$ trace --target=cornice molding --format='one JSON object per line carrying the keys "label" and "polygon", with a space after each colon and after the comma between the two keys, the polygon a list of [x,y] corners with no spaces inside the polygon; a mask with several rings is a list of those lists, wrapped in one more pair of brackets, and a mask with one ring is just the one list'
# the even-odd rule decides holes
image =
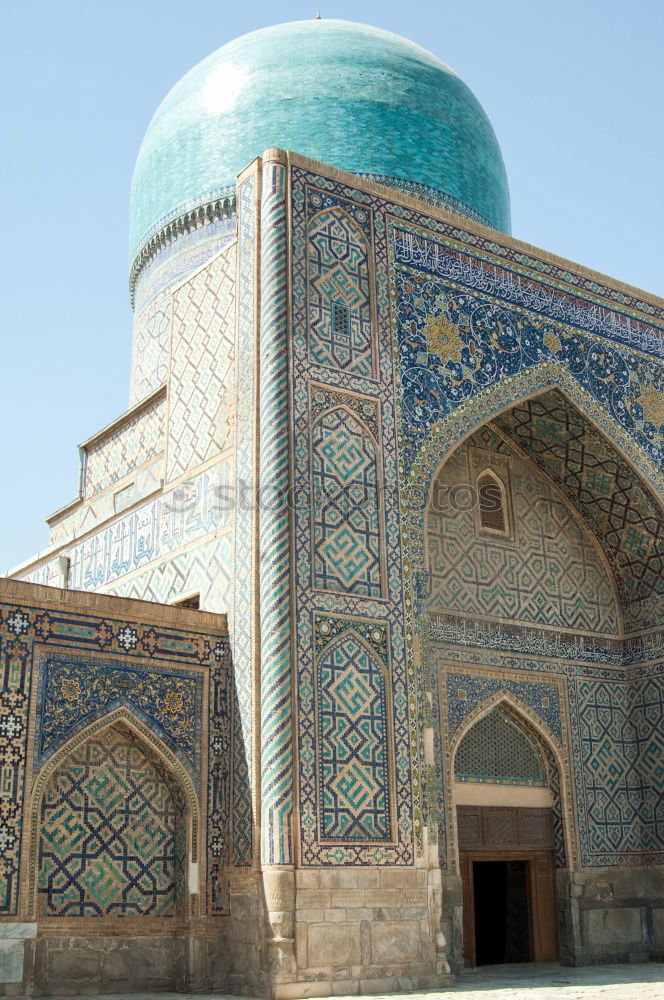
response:
{"label": "cornice molding", "polygon": [[205,226],[225,218],[230,218],[236,214],[236,187],[233,185],[205,195],[202,199],[187,203],[165,218],[149,231],[137,250],[131,265],[129,279],[130,303],[134,307],[136,285],[141,274],[145,267],[154,260],[162,249],[179,238]]}

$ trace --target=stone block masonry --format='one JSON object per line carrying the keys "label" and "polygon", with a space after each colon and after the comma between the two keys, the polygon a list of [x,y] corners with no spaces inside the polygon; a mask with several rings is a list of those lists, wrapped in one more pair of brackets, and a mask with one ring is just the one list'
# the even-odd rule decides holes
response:
{"label": "stone block masonry", "polygon": [[274,987],[275,1000],[352,993],[393,992],[439,986],[451,980],[447,964],[437,951],[441,943],[436,919],[430,920],[430,901],[438,880],[424,868],[405,868],[370,867],[305,869],[296,871],[295,919],[296,955],[299,981],[295,984],[284,983]]}

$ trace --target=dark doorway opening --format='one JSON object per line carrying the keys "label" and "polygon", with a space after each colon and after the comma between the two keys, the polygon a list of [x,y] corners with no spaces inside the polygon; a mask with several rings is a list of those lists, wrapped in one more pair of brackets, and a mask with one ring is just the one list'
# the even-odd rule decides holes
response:
{"label": "dark doorway opening", "polygon": [[476,965],[529,962],[531,958],[529,920],[529,902],[527,862],[523,860],[473,861]]}

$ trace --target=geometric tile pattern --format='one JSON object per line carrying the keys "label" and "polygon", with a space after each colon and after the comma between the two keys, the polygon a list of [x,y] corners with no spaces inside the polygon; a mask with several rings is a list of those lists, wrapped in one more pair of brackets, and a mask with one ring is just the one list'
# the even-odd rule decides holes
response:
{"label": "geometric tile pattern", "polygon": [[221,253],[206,267],[175,291],[173,298],[173,327],[169,384],[169,409],[167,481],[171,481],[191,471],[221,452],[229,443],[234,419],[235,307],[236,248],[234,244]]}
{"label": "geometric tile pattern", "polygon": [[53,773],[42,799],[39,853],[38,916],[58,917],[137,916],[174,917],[176,908],[176,877],[182,878],[182,859],[176,858],[176,825],[182,819],[184,804],[175,802],[173,793],[157,770],[127,733],[112,727],[75,749]]}
{"label": "geometric tile pattern", "polygon": [[216,646],[210,673],[208,739],[207,886],[207,912],[211,917],[229,913],[229,894],[225,869],[231,859],[231,848],[242,864],[249,864],[251,859],[251,801],[246,772],[236,764],[237,758],[234,748],[242,745],[240,722],[235,701],[230,646],[226,643]]}
{"label": "geometric tile pattern", "polygon": [[120,596],[163,603],[171,603],[183,594],[199,593],[202,606],[207,610],[224,614],[231,610],[233,593],[232,558],[232,535],[228,532],[210,541],[203,541],[183,552],[175,554],[140,573],[135,574],[128,578],[121,578],[108,586],[108,592]]}
{"label": "geometric tile pattern", "polygon": [[[260,641],[255,612],[255,568],[258,562],[255,542],[258,513],[253,504],[239,504],[235,512],[233,558],[233,604],[231,638],[233,646],[233,663],[240,729],[235,740],[236,771],[246,767],[247,801],[235,799],[233,863],[237,865],[251,864],[253,847],[253,823],[252,796],[255,781],[253,744],[254,734],[254,665]],[[237,398],[243,402],[236,409],[235,446],[235,474],[236,496],[244,488],[251,497],[257,486],[256,454],[256,389],[258,366],[256,343],[256,279],[258,242],[256,238],[258,214],[256,202],[257,177],[251,173],[241,184],[238,191],[237,247],[238,269],[238,322],[236,338],[237,373]],[[240,849],[240,834],[246,850]]]}
{"label": "geometric tile pattern", "polygon": [[114,483],[163,453],[166,409],[165,395],[155,400],[149,407],[142,409],[110,434],[85,449],[84,476],[84,497],[88,500],[105,490]]}
{"label": "geometric tile pattern", "polygon": [[664,523],[660,506],[625,461],[596,428],[558,392],[552,391],[519,404],[496,418],[495,422],[554,480],[582,514],[604,546],[615,572],[625,611],[627,629],[638,629],[662,622],[664,614]]}
{"label": "geometric tile pattern", "polygon": [[[234,449],[236,496],[243,487],[252,496],[257,486],[255,442],[257,432],[255,416],[258,359],[256,346],[257,250],[257,176],[251,173],[241,184],[238,191],[237,249],[238,265],[238,325],[236,339],[237,373],[237,398],[243,402],[237,407]],[[250,848],[248,860],[243,852],[233,856],[235,865],[250,864],[253,820],[251,794],[254,789],[253,741],[254,737],[254,665],[258,642],[255,608],[255,569],[258,559],[255,543],[258,514],[254,504],[240,504],[236,507],[234,522],[232,641],[233,665],[241,725],[235,752],[246,768],[250,799],[234,821],[234,827],[244,829]]]}
{"label": "geometric tile pattern", "polygon": [[647,678],[641,678],[632,688],[631,716],[636,736],[637,754],[636,766],[642,783],[642,792],[639,813],[642,847],[645,852],[662,852],[664,845],[664,796],[662,792],[664,778],[664,670],[660,669],[657,675]]}
{"label": "geometric tile pattern", "polygon": [[370,286],[367,242],[360,228],[338,208],[327,208],[320,211],[309,223],[308,243],[309,249],[308,287],[311,358],[313,362],[364,377],[372,377],[372,347]]}
{"label": "geometric tile pattern", "polygon": [[336,408],[319,417],[312,430],[312,478],[314,553],[314,582],[318,589],[344,592],[371,597],[381,596],[381,540],[376,447],[371,436],[353,415],[344,408]]}
{"label": "geometric tile pattern", "polygon": [[664,686],[661,675],[623,684],[585,678],[576,678],[573,707],[581,751],[580,770],[577,792],[580,802],[580,821],[586,828],[588,863],[598,865],[616,862],[612,859],[662,852],[664,848],[664,808],[661,791],[663,778],[662,763],[664,756]]}
{"label": "geometric tile pattern", "polygon": [[338,642],[330,643],[318,659],[318,713],[319,741],[318,760],[320,791],[321,837],[326,840],[375,841],[391,839],[389,804],[389,755],[387,732],[386,684],[381,665],[363,642],[354,633],[346,633]]}
{"label": "geometric tile pattern", "polygon": [[[334,182],[316,179],[308,172],[292,166],[292,268],[290,378],[292,387],[293,463],[295,496],[293,545],[296,630],[294,636],[299,773],[299,835],[300,863],[307,866],[330,865],[412,864],[420,829],[413,824],[413,786],[418,796],[417,722],[412,701],[403,617],[403,571],[401,554],[395,406],[388,328],[376,329],[373,380],[340,367],[323,366],[312,357],[309,312],[309,220],[323,211],[335,209],[354,222],[370,247],[373,233],[373,213],[351,195],[336,195]],[[355,630],[379,624],[390,637],[391,661],[385,672],[392,727],[390,743],[394,758],[390,841],[324,840],[319,817],[320,792],[315,763],[317,740],[316,695],[319,671],[315,659],[315,623],[320,613],[330,620],[352,622]],[[374,454],[376,493],[380,505],[380,577],[374,572],[370,593],[345,589],[320,590],[315,581],[313,475],[312,427],[328,410],[353,419],[352,437],[361,431],[365,441],[380,440],[381,456]],[[375,263],[376,281],[372,304],[384,318],[387,314],[386,252],[377,241],[378,257],[369,261],[370,274]]]}
{"label": "geometric tile pattern", "polygon": [[147,307],[135,316],[133,329],[131,379],[129,407],[133,407],[165,383],[168,372],[168,358],[170,339],[172,299],[169,294],[156,296]]}
{"label": "geometric tile pattern", "polygon": [[[430,588],[426,606],[431,613],[462,613],[503,621],[615,635],[619,624],[614,593],[604,565],[590,536],[578,525],[554,485],[526,464],[518,455],[512,456],[513,482],[512,498],[515,512],[516,538],[508,539],[476,536],[470,500],[464,500],[463,484],[470,483],[468,462],[469,446],[464,443],[451,455],[438,476],[437,485],[440,497],[459,495],[459,503],[448,502],[429,512],[427,538]],[[486,462],[491,466],[491,453],[485,449]]]}
{"label": "geometric tile pattern", "polygon": [[16,916],[19,908],[19,882],[21,863],[22,814],[26,776],[26,760],[31,682],[31,643],[27,636],[30,626],[30,616],[25,609],[0,604],[0,750],[2,762],[2,795],[0,799],[0,914],[4,916]]}

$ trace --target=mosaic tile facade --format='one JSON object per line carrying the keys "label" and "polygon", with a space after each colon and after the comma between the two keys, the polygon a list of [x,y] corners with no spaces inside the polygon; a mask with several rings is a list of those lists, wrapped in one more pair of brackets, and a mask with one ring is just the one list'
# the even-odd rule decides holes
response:
{"label": "mosaic tile facade", "polygon": [[[295,644],[297,692],[300,828],[300,865],[337,865],[413,864],[416,840],[422,830],[413,824],[413,788],[419,797],[419,742],[413,691],[408,682],[403,612],[403,584],[394,399],[389,356],[377,353],[371,378],[350,370],[343,358],[335,364],[320,364],[310,339],[310,259],[307,240],[317,217],[335,217],[335,229],[349,246],[357,243],[360,232],[368,247],[375,245],[377,258],[370,257],[369,268],[376,271],[374,299],[379,317],[385,316],[388,304],[384,246],[373,242],[374,216],[360,201],[309,182],[308,176],[292,171],[292,222],[291,361],[294,474],[294,558],[295,614],[298,625]],[[386,704],[391,706],[389,719],[394,766],[390,776],[388,797],[391,807],[389,832],[370,842],[353,835],[353,827],[348,825],[349,834],[333,844],[324,837],[322,797],[315,761],[318,725],[319,669],[316,623],[325,617],[334,633],[353,626],[370,644],[372,628],[389,637],[390,665],[386,672]],[[321,477],[338,457],[343,463],[324,499],[345,495],[349,469],[371,469],[370,478],[359,479],[363,496],[368,500],[347,547],[352,559],[342,561],[341,570],[360,574],[344,580],[338,573],[332,589],[320,590],[322,565],[315,558],[314,539],[323,540],[315,492],[323,493]],[[322,461],[325,421],[334,419],[330,427],[333,449],[327,450]],[[380,442],[380,455],[375,458],[375,474],[366,444],[373,438]],[[367,526],[367,510],[377,509],[378,516],[363,537],[360,522]],[[370,558],[351,564],[366,544],[370,538]],[[381,496],[375,504],[368,488],[377,482]],[[378,832],[386,829],[387,819],[371,820]],[[328,788],[336,787],[334,772],[328,770]],[[351,287],[357,279],[357,272],[347,275]],[[360,739],[347,719],[354,740]],[[343,430],[343,442],[332,437]],[[378,787],[375,776],[370,799]],[[361,579],[368,566],[372,575]]]}
{"label": "mosaic tile facade", "polygon": [[178,801],[158,771],[127,733],[112,727],[98,737],[89,739],[66,759],[52,775],[41,803],[37,915],[50,917],[145,916],[173,917],[176,912],[176,880],[184,878],[184,859],[177,856],[176,824],[183,822],[184,802]]}
{"label": "mosaic tile facade", "polygon": [[369,249],[367,239],[354,221],[336,208],[322,209],[309,223],[308,242],[309,263],[308,288],[310,327],[310,352],[313,363],[346,371],[359,376],[371,377],[373,373],[372,340],[371,291],[369,264]]}
{"label": "mosaic tile facade", "polygon": [[134,414],[106,436],[97,439],[85,448],[85,454],[83,471],[85,500],[91,499],[140,467],[148,464],[164,453],[165,444],[166,398],[164,393]]}
{"label": "mosaic tile facade", "polygon": [[[111,626],[110,646],[83,646],[79,632],[72,655],[41,657],[35,698],[44,719],[11,774],[17,790],[26,779],[21,760],[46,769],[63,747],[110,711],[128,710],[173,756],[199,797],[207,795],[200,914],[227,915],[234,884],[260,856],[264,867],[412,866],[434,847],[444,872],[454,875],[457,863],[451,750],[462,738],[499,743],[489,712],[499,713],[519,749],[536,753],[516,775],[505,763],[493,780],[546,785],[552,792],[557,867],[573,870],[656,865],[664,856],[660,791],[663,635],[653,630],[661,615],[661,391],[664,375],[659,355],[664,318],[656,306],[451,223],[382,199],[365,185],[326,177],[277,156],[246,169],[238,188],[238,240],[173,291],[168,472],[179,484],[149,496],[68,545],[70,587],[166,601],[197,592],[205,609],[229,611],[232,641],[206,653],[207,689],[179,661],[161,665],[140,631]],[[491,535],[473,507],[432,510],[432,495],[474,483],[488,465],[504,484],[507,531]],[[6,900],[15,906],[20,836],[8,811]],[[12,667],[8,733],[23,728],[21,674]],[[55,558],[32,573],[56,583]],[[467,766],[462,777],[471,781],[487,776]],[[147,663],[129,663],[139,648]]]}
{"label": "mosaic tile facade", "polygon": [[[429,825],[447,794],[425,767],[418,718],[442,725],[435,698],[427,708],[421,661],[414,639],[432,641],[449,663],[486,672],[455,678],[456,688],[446,693],[444,731],[451,740],[456,724],[488,699],[509,695],[532,719],[554,797],[558,864],[564,865],[568,838],[571,861],[588,867],[631,862],[601,819],[601,795],[588,827],[572,809],[588,751],[578,743],[574,719],[567,714],[576,677],[607,671],[606,683],[618,682],[627,656],[643,662],[659,648],[650,634],[622,641],[623,613],[627,627],[652,626],[657,599],[656,575],[641,572],[648,563],[657,566],[656,529],[649,518],[662,517],[659,508],[642,504],[660,484],[663,367],[660,359],[664,318],[654,306],[444,221],[419,215],[414,207],[384,202],[372,193],[295,165],[291,168],[293,225],[292,314],[295,496],[309,496],[316,458],[315,424],[333,394],[373,398],[378,406],[386,524],[387,588],[382,598],[315,591],[315,515],[295,507],[298,714],[302,860],[305,864],[329,858],[316,817],[316,790],[308,755],[314,744],[310,714],[315,700],[310,648],[317,642],[307,613],[349,616],[356,622],[383,621],[393,630],[392,676],[408,680],[392,707],[397,747],[402,719],[409,733],[410,791],[415,851],[423,822]],[[309,322],[311,253],[307,241],[318,214],[341,211],[369,241],[376,310],[377,357],[375,389],[340,363],[317,363]],[[480,435],[447,462],[462,483],[479,470],[479,452],[493,451],[510,470],[514,523],[513,537],[480,541],[473,512],[454,511],[455,531],[436,581],[430,578],[425,556],[425,515],[442,461],[473,430]],[[366,856],[394,859],[393,854],[351,852],[349,842],[333,856],[336,863],[358,863]],[[657,831],[642,842],[640,860],[650,864],[662,847]],[[617,474],[624,475],[620,511],[607,513]],[[442,866],[454,863],[445,853],[447,818],[437,823]],[[627,457],[605,480],[601,476],[620,451]],[[572,429],[578,426],[587,452],[579,451]],[[569,484],[581,480],[588,506]],[[623,518],[610,540],[607,519]],[[522,579],[514,558],[523,543]],[[532,415],[527,434],[518,407]],[[630,587],[639,599],[626,611]],[[392,504],[400,498],[402,523]],[[590,511],[605,511],[602,525]],[[559,444],[571,437],[569,455]],[[398,767],[394,793],[399,803]]]}

